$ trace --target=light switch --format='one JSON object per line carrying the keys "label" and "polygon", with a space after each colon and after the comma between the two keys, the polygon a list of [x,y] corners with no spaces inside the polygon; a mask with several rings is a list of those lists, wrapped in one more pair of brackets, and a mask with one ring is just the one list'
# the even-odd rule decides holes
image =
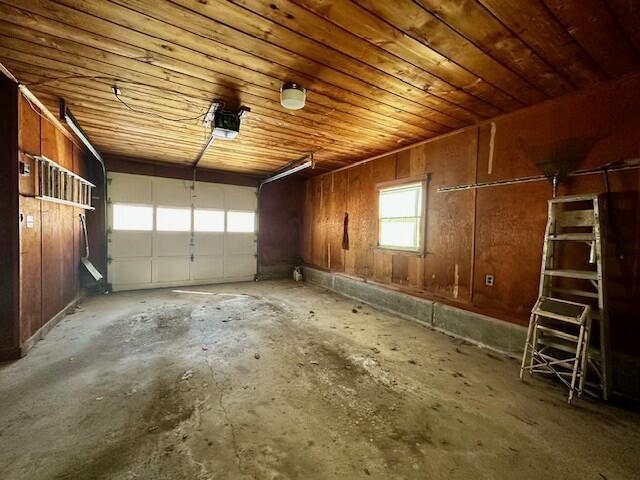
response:
{"label": "light switch", "polygon": [[20,161],[19,164],[19,172],[21,176],[29,176],[31,171],[30,169],[30,165],[27,163]]}
{"label": "light switch", "polygon": [[30,229],[34,228],[34,217],[31,215],[27,215],[25,218],[25,226]]}

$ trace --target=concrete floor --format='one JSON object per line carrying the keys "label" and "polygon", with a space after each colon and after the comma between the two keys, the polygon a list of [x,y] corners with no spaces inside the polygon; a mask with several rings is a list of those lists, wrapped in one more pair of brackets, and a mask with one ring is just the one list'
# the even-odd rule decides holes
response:
{"label": "concrete floor", "polygon": [[640,470],[640,414],[583,399],[571,408],[564,401],[566,392],[560,386],[540,380],[518,381],[518,363],[415,324],[308,285],[281,281],[188,288],[205,294],[158,290],[114,294],[86,299],[78,311],[64,319],[24,360],[0,366],[0,477],[4,479],[346,479],[638,479]]}

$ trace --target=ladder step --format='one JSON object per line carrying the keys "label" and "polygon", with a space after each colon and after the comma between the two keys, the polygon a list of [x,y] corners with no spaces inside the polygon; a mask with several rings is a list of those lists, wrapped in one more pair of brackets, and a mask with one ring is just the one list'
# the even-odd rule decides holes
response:
{"label": "ladder step", "polygon": [[596,292],[592,292],[576,289],[572,289],[556,287],[552,286],[550,289],[555,292],[561,293],[561,294],[577,296],[581,297],[597,299],[599,294]]}
{"label": "ladder step", "polygon": [[540,297],[531,313],[536,315],[577,325],[581,325],[585,321],[585,316],[589,307],[583,304],[561,299],[550,297]]}
{"label": "ladder step", "polygon": [[544,270],[544,275],[568,278],[584,279],[589,280],[597,280],[598,276],[597,272],[592,271],[574,270]]}
{"label": "ladder step", "polygon": [[536,328],[540,331],[547,335],[553,336],[565,340],[574,342],[578,343],[578,336],[574,335],[555,329],[537,324]]}
{"label": "ladder step", "polygon": [[595,221],[594,210],[590,209],[586,210],[569,210],[556,213],[556,224],[560,227],[594,227]]}
{"label": "ladder step", "polygon": [[563,234],[550,234],[548,237],[549,240],[566,241],[594,241],[596,236],[592,233],[565,233]]}
{"label": "ladder step", "polygon": [[543,317],[561,321],[577,325],[580,325],[581,323],[576,317],[572,317],[559,314],[539,309],[536,309],[532,312],[535,314]]}
{"label": "ladder step", "polygon": [[556,341],[555,342],[549,339],[543,337],[538,339],[538,343],[547,347],[562,351],[569,354],[576,354],[576,345],[572,343],[571,345],[560,343]]}
{"label": "ladder step", "polygon": [[579,195],[565,196],[554,198],[549,200],[549,203],[556,203],[554,204],[563,203],[580,202],[589,201],[593,201],[598,198],[598,194],[588,194],[584,195]]}

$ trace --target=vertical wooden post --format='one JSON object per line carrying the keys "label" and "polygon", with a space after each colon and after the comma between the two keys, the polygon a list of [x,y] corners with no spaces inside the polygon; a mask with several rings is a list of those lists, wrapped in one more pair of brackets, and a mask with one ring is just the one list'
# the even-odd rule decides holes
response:
{"label": "vertical wooden post", "polygon": [[0,259],[0,361],[19,357],[20,326],[19,321],[19,195],[18,150],[18,84],[0,74],[0,247]]}

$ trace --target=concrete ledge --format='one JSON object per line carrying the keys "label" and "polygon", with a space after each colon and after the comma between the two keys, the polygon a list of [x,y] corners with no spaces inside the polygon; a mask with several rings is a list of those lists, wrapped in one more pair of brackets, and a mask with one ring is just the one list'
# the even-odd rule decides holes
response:
{"label": "concrete ledge", "polygon": [[476,344],[516,357],[521,357],[526,337],[526,329],[520,326],[429,300],[424,299],[345,276],[308,267],[304,267],[305,280],[338,293],[417,321],[448,334],[459,337]]}
{"label": "concrete ledge", "polygon": [[431,325],[433,313],[433,302],[397,292],[380,286],[374,285],[346,277],[338,275],[333,277],[333,290],[344,295],[360,300],[364,302],[405,316],[410,317],[423,323]]}
{"label": "concrete ledge", "polygon": [[505,353],[511,356],[518,357],[522,355],[527,333],[526,328],[480,314],[464,310],[440,303],[434,303],[433,327],[438,329],[472,341],[479,344]]}
{"label": "concrete ledge", "polygon": [[334,282],[335,275],[331,273],[307,267],[304,267],[303,274],[304,280],[318,285],[331,290],[335,290],[334,289],[333,281]]}
{"label": "concrete ledge", "polygon": [[282,279],[283,278],[292,278],[293,265],[289,264],[279,264],[277,265],[271,265],[267,266],[263,265],[260,268],[260,272],[258,275],[258,280]]}

